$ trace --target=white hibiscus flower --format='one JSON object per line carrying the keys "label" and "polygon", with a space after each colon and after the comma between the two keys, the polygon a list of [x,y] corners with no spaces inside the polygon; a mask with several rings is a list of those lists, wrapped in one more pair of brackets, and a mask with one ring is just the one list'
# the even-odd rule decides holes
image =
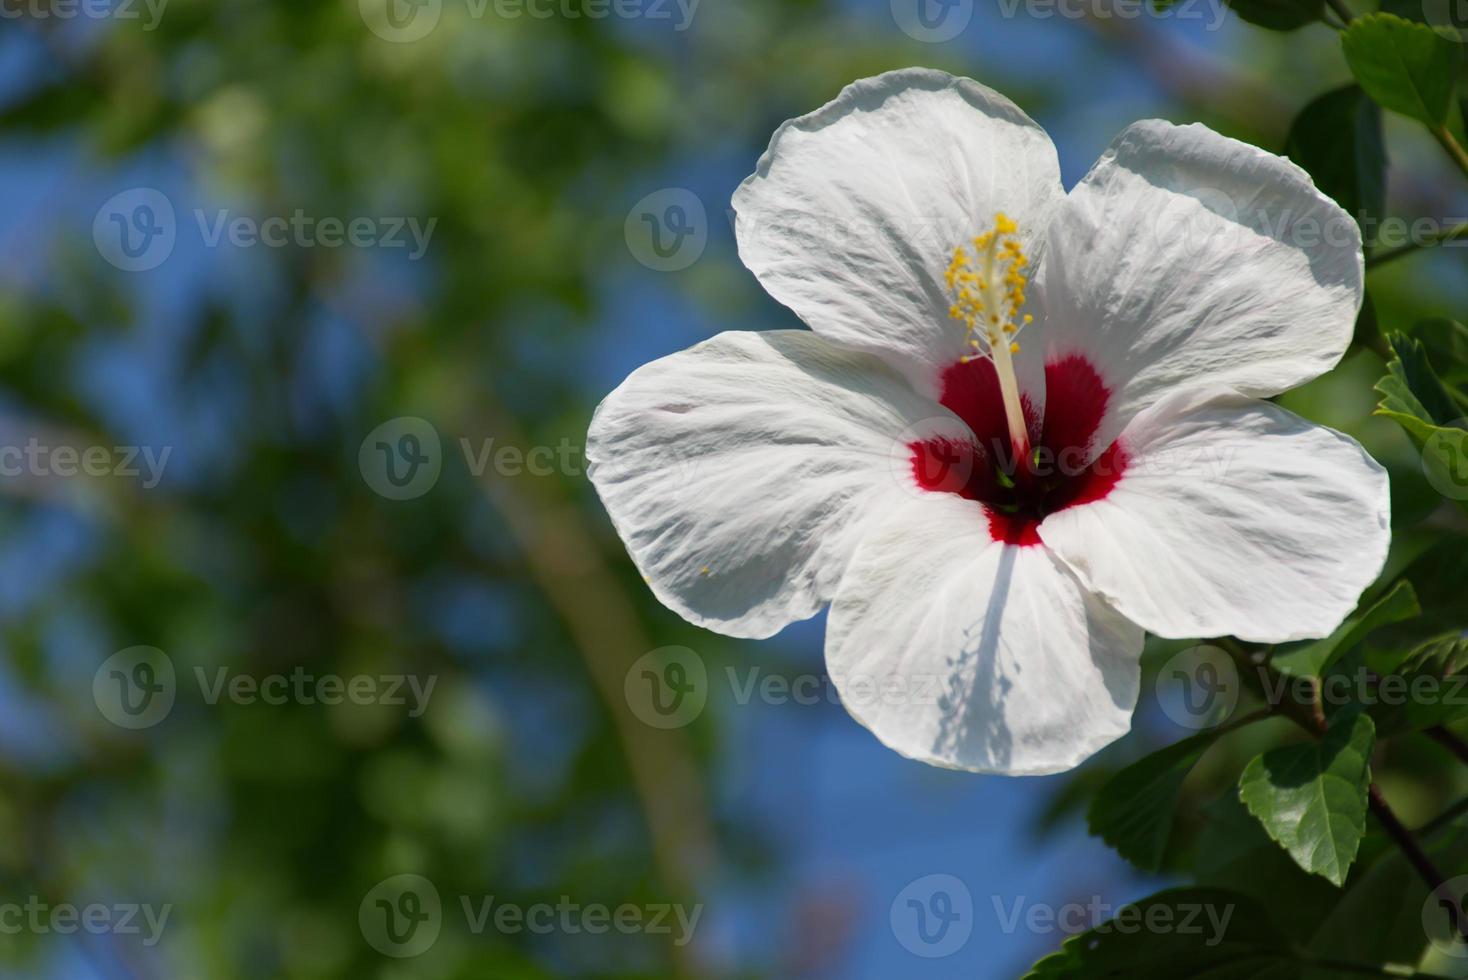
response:
{"label": "white hibiscus flower", "polygon": [[1354,440],[1261,401],[1328,371],[1346,351],[1363,294],[1363,257],[1356,225],[1291,162],[1200,127],[1145,120],[1126,129],[1068,195],[1048,135],[1006,98],[974,81],[914,68],[855,82],[823,109],[785,123],[734,198],[740,256],[769,292],[808,323],[810,331],[728,332],[638,369],[599,406],[587,437],[592,479],[623,541],[659,599],[689,621],[730,636],[765,637],[829,604],[826,665],[851,713],[895,751],[933,764],[986,772],[1037,774],[1070,769],[1127,731],[1138,691],[1143,630],[1176,639],[1229,634],[1265,643],[1326,635],[1339,624],[1383,565],[1389,539],[1387,476]]}

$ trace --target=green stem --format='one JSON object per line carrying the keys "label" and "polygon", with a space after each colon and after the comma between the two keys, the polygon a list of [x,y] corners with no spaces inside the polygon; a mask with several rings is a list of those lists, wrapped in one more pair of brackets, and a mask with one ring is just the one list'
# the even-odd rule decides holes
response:
{"label": "green stem", "polygon": [[1468,152],[1455,139],[1444,123],[1429,126],[1429,130],[1463,173],[1468,177]]}
{"label": "green stem", "polygon": [[1468,221],[1428,235],[1419,241],[1410,242],[1377,254],[1366,259],[1366,268],[1373,269],[1427,247],[1438,246],[1461,237],[1468,235]]}
{"label": "green stem", "polygon": [[1353,19],[1353,15],[1343,0],[1327,0],[1328,5],[1341,19],[1343,23],[1349,25]]}
{"label": "green stem", "polygon": [[1415,833],[1418,838],[1426,838],[1431,836],[1460,817],[1468,813],[1468,798],[1464,798],[1450,806],[1436,817],[1420,827]]}
{"label": "green stem", "polygon": [[1224,650],[1234,661],[1242,677],[1266,703],[1268,711],[1290,718],[1317,738],[1324,730],[1323,716],[1317,717],[1313,704],[1303,703],[1286,694],[1298,683],[1297,679],[1284,674],[1274,667],[1267,657],[1258,660],[1237,641],[1230,637],[1221,637],[1208,640],[1209,644]]}
{"label": "green stem", "polygon": [[1447,880],[1413,835],[1397,817],[1386,802],[1377,785],[1373,781],[1368,787],[1368,804],[1373,814],[1429,888],[1442,901],[1456,907],[1459,903],[1459,897],[1453,894],[1446,884]]}
{"label": "green stem", "polygon": [[1425,729],[1424,734],[1436,741],[1453,754],[1461,762],[1468,764],[1468,745],[1454,733],[1439,725]]}

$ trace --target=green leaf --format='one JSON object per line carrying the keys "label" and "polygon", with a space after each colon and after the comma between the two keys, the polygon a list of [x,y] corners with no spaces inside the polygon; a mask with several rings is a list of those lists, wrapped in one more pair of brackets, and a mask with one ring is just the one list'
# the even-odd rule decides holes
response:
{"label": "green leaf", "polygon": [[1448,392],[1463,410],[1459,414],[1468,414],[1468,406],[1463,406],[1460,398],[1454,396],[1454,387],[1468,383],[1468,327],[1457,321],[1445,318],[1433,318],[1418,322],[1412,329],[1411,335],[1422,342],[1427,351],[1432,366]]}
{"label": "green leaf", "polygon": [[1140,869],[1152,871],[1159,870],[1170,833],[1177,796],[1186,777],[1203,753],[1222,732],[1218,728],[1196,734],[1150,754],[1120,770],[1097,792],[1088,811],[1088,826],[1091,834],[1099,836]]}
{"label": "green leaf", "polygon": [[1330,196],[1365,227],[1373,228],[1384,214],[1387,158],[1382,135],[1381,110],[1357,85],[1349,85],[1324,94],[1306,105],[1293,122],[1285,143],[1285,154],[1309,173],[1320,190]]}
{"label": "green leaf", "polygon": [[1324,0],[1225,0],[1244,21],[1267,29],[1289,31],[1321,19],[1324,12]]}
{"label": "green leaf", "polygon": [[1355,709],[1340,712],[1320,741],[1275,748],[1255,758],[1245,769],[1239,784],[1239,798],[1270,834],[1304,870],[1321,875],[1337,885],[1342,885],[1365,831],[1371,753],[1375,730],[1371,717]]}
{"label": "green leaf", "polygon": [[1066,940],[1061,949],[1036,963],[1023,980],[1089,980],[1100,977],[1138,977],[1153,980],[1181,980],[1203,976],[1225,980],[1236,978],[1284,978],[1297,975],[1299,961],[1286,938],[1273,926],[1268,915],[1246,896],[1229,890],[1210,888],[1182,888],[1165,890],[1119,910],[1113,919]]}
{"label": "green leaf", "polygon": [[1411,583],[1405,580],[1399,582],[1384,596],[1364,610],[1360,609],[1329,637],[1300,646],[1278,652],[1271,660],[1271,665],[1282,672],[1294,676],[1320,676],[1336,660],[1366,638],[1371,632],[1380,627],[1413,618],[1421,614],[1421,608]]}
{"label": "green leaf", "polygon": [[1392,419],[1404,428],[1422,456],[1429,480],[1441,492],[1468,509],[1468,434],[1458,402],[1436,375],[1427,357],[1423,342],[1394,332],[1389,338],[1394,355],[1388,366],[1388,373],[1374,387],[1382,396],[1375,413]]}
{"label": "green leaf", "polygon": [[1454,44],[1428,27],[1388,13],[1376,13],[1356,18],[1342,34],[1343,52],[1352,72],[1362,89],[1383,107],[1419,120],[1431,126],[1443,125],[1448,116],[1458,53]]}

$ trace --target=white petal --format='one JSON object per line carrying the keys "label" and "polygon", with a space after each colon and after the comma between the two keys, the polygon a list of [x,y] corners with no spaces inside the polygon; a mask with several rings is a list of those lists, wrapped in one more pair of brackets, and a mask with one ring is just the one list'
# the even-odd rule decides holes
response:
{"label": "white petal", "polygon": [[660,600],[693,623],[731,635],[761,637],[817,612],[832,596],[868,515],[899,497],[916,494],[907,444],[918,433],[967,431],[947,410],[917,395],[900,375],[876,357],[842,349],[807,331],[725,332],[695,347],[642,366],[603,401],[592,420],[587,440],[588,473],[630,554]]}
{"label": "white petal", "polygon": [[860,545],[832,606],[826,640],[826,664],[848,710],[890,747],[911,758],[948,767],[1008,774],[1042,774],[1070,769],[1128,731],[1137,693],[1143,632],[1087,591],[1046,548],[1004,545],[991,540],[979,505],[950,494],[930,494],[927,499],[910,500]]}
{"label": "white petal", "polygon": [[1308,175],[1288,160],[1196,125],[1179,127],[1152,119],[1127,128],[1053,214],[1035,290],[1043,297],[1046,320],[1029,342],[1044,339],[1048,359],[1079,352],[1091,360],[1112,392],[1110,410],[1094,447],[1099,452],[1133,415],[1176,386],[1201,382],[1226,386],[1259,397],[1272,396],[1320,375],[1335,365],[1348,347],[1363,294],[1363,260],[1359,230],[1349,215],[1315,188]]}
{"label": "white petal", "polygon": [[1049,209],[1063,197],[1055,151],[1046,133],[1008,99],[976,82],[929,69],[908,69],[854,82],[824,108],[782,124],[750,177],[738,188],[733,199],[740,256],[769,292],[824,337],[880,355],[909,375],[927,394],[935,392],[936,372],[964,354],[962,327],[947,316],[952,301],[943,279],[954,250],[991,226],[1000,210],[1019,223],[1023,240],[1034,259]]}
{"label": "white petal", "polygon": [[1172,639],[1229,635],[1256,642],[1279,642],[1327,635],[1352,611],[1361,593],[1383,567],[1389,542],[1389,488],[1385,471],[1353,439],[1276,407],[1229,391],[1177,391],[1138,416],[1119,439],[1129,461],[1120,479],[1104,499],[1051,514],[1039,526],[1039,535],[1086,583],[1146,630]]}

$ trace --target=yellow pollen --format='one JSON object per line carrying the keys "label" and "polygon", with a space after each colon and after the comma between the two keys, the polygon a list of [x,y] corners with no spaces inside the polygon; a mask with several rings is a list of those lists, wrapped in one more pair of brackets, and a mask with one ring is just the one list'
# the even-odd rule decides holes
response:
{"label": "yellow pollen", "polygon": [[986,356],[992,360],[1000,385],[1011,441],[1017,458],[1028,458],[1029,444],[1012,357],[1021,350],[1015,338],[1023,326],[1033,322],[1033,315],[1020,313],[1026,301],[1025,288],[1029,279],[1023,271],[1030,263],[1017,236],[1018,224],[1001,212],[995,215],[993,228],[972,238],[973,256],[961,245],[955,249],[944,279],[954,298],[949,317],[964,323],[966,345],[976,353],[962,355],[958,360],[964,364]]}
{"label": "yellow pollen", "polygon": [[[980,347],[976,339],[976,325],[980,322],[999,327],[998,335],[1016,334],[1021,326],[1032,322],[1033,316],[1019,313],[1026,300],[1025,289],[1028,279],[1023,271],[1030,263],[1017,236],[1018,225],[1002,212],[995,214],[993,229],[973,237],[972,243],[977,252],[972,255],[962,246],[956,247],[944,280],[955,297],[949,311],[950,317],[964,323],[971,346]],[[982,353],[992,353],[993,345],[999,343],[995,330],[981,332],[991,342]]]}

